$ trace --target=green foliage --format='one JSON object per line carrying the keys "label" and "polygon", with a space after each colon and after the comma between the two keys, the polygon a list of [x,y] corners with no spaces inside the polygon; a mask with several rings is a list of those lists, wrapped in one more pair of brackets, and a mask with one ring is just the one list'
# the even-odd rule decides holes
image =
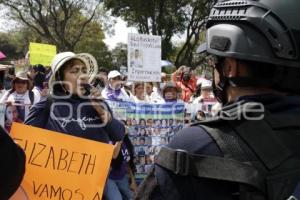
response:
{"label": "green foliage", "polygon": [[6,56],[11,58],[13,57],[17,57],[19,53],[18,51],[17,53],[17,48],[12,40],[10,40],[10,36],[6,33],[0,33],[0,51],[2,51]]}
{"label": "green foliage", "polygon": [[[18,29],[12,30],[7,33],[2,33],[8,37],[2,37],[0,49],[2,45],[5,50],[2,52],[10,51],[8,54],[10,58],[17,58],[24,57],[28,50],[29,42],[46,43],[56,45],[59,52],[64,51],[86,52],[95,56],[99,66],[112,67],[111,55],[107,47],[103,41],[104,37],[105,37],[100,23],[96,21],[96,17],[98,1],[88,0],[83,1],[71,0],[63,0],[55,1],[51,0],[47,1],[41,0],[34,0],[21,2],[12,0],[14,1],[3,1],[3,5],[10,8],[12,18],[20,25]],[[88,5],[87,2],[94,2],[94,6]],[[4,46],[7,42],[11,46]]]}
{"label": "green foliage", "polygon": [[31,31],[23,27],[20,27],[22,28],[10,30],[9,32],[4,32],[0,33],[0,51],[4,52],[7,57],[7,60],[11,60],[15,59],[24,58],[28,50],[28,46],[30,41],[33,42],[41,42],[41,41],[38,35],[37,35]]}
{"label": "green foliage", "polygon": [[[205,22],[211,6],[218,0],[146,0],[148,1],[140,0],[104,0],[104,4],[106,9],[111,11],[114,16],[121,17],[127,22],[129,26],[134,26],[138,29],[139,33],[157,35],[162,36],[162,59],[171,60],[174,62],[177,67],[183,64],[189,65],[193,65],[193,55],[199,43],[199,33],[205,29]],[[171,40],[173,36],[184,34],[186,35],[186,40],[180,47],[182,48],[176,48],[173,44]]]}
{"label": "green foliage", "polygon": [[40,36],[42,40],[47,41],[47,43],[54,44],[61,51],[74,51],[76,45],[80,40],[86,28],[93,20],[95,18],[100,1],[96,0],[80,0],[82,1],[74,0],[28,0],[24,1],[14,0],[4,0],[0,3],[10,10],[10,17],[23,25]]}
{"label": "green foliage", "polygon": [[[171,60],[175,63],[176,63],[176,60],[178,66],[182,65],[187,65],[193,67],[191,68],[195,68],[200,65],[201,65],[202,61],[202,56],[197,54],[196,51],[199,45],[205,42],[205,31],[201,31],[198,35],[199,35],[196,40],[195,37],[192,37],[188,42],[187,40],[178,44],[177,45],[174,49],[174,51],[171,56],[170,59]],[[191,48],[192,45],[190,44],[193,44],[193,47]],[[179,65],[178,64],[179,62],[181,64]],[[191,60],[188,59],[192,58],[191,59]]]}
{"label": "green foliage", "polygon": [[77,53],[83,52],[92,54],[96,59],[99,67],[103,67],[110,68],[112,67],[112,58],[110,52],[109,52],[107,47],[103,41],[105,37],[100,25],[96,22],[92,22],[86,27],[85,31],[82,36],[82,38],[77,44],[75,47],[75,52],[79,52]]}
{"label": "green foliage", "polygon": [[171,40],[172,36],[175,34],[183,33],[185,29],[185,7],[188,3],[188,0],[146,0],[148,1],[140,0],[104,0],[104,4],[106,9],[111,11],[113,16],[121,17],[127,22],[129,26],[134,26],[138,28],[139,33],[147,34],[158,35],[162,36],[162,58],[166,60],[172,51],[173,47]]}
{"label": "green foliage", "polygon": [[127,66],[127,45],[123,43],[117,43],[116,47],[111,51],[113,63],[113,66],[116,68],[118,68],[123,65],[123,66]]}

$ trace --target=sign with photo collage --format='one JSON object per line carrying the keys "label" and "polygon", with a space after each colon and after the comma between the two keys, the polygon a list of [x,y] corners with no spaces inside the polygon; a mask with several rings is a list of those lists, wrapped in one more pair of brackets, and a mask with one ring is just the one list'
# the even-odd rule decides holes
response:
{"label": "sign with photo collage", "polygon": [[9,134],[13,122],[23,123],[25,119],[29,112],[29,109],[31,105],[15,104],[1,104],[0,107],[0,114],[1,112],[0,120],[0,124]]}
{"label": "sign with photo collage", "polygon": [[213,106],[217,103],[217,100],[214,98],[205,98],[207,99],[202,99],[199,103],[195,103],[191,104],[192,103],[185,103],[185,109],[184,116],[186,125],[187,124],[191,123],[195,118],[197,114],[203,116],[203,120],[211,118],[213,115],[213,109],[212,111]]}
{"label": "sign with photo collage", "polygon": [[113,111],[115,117],[126,122],[128,129],[128,133],[135,150],[135,157],[134,161],[137,169],[136,178],[144,178],[151,168],[153,166],[155,157],[159,152],[161,147],[169,143],[169,142],[176,133],[184,127],[184,103],[174,104],[138,104],[130,102],[123,102],[107,101]]}

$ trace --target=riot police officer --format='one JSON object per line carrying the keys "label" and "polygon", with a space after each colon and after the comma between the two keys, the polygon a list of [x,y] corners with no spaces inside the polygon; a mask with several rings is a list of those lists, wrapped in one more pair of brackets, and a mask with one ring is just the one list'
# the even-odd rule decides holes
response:
{"label": "riot police officer", "polygon": [[219,101],[223,103],[223,107],[218,116],[213,120],[201,122],[184,129],[176,135],[167,147],[163,147],[158,155],[154,169],[147,177],[139,188],[137,199],[168,199],[176,200],[211,199],[278,200],[299,198],[300,188],[300,148],[298,144],[300,137],[300,86],[297,82],[300,77],[300,24],[297,18],[300,7],[300,0],[283,1],[275,0],[228,0],[217,3],[211,10],[207,25],[207,40],[206,49],[214,63],[214,92]]}

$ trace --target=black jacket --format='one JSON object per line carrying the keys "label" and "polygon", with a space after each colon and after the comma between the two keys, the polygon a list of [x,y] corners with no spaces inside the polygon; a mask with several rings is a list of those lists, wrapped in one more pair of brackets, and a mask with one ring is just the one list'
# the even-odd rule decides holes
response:
{"label": "black jacket", "polygon": [[[192,176],[183,176],[174,174],[173,172],[156,164],[153,171],[148,176],[141,185],[136,199],[167,200],[217,200],[215,199],[227,200],[240,199],[240,191],[239,184],[232,182],[206,178],[200,178]],[[207,131],[203,126],[200,125],[196,126],[190,126],[177,133],[171,142],[169,143],[168,148],[173,149],[181,149],[185,150],[190,154],[194,154],[217,157],[224,157],[224,153],[220,148],[215,139]],[[258,102],[262,103],[269,112],[274,113],[282,113],[287,116],[292,117],[294,121],[300,120],[300,96],[285,96],[261,95],[259,96],[250,96],[241,98],[237,101],[244,100]],[[299,141],[300,127],[300,122],[295,128],[297,134],[293,134],[295,144],[288,145],[299,158],[299,145],[295,145]],[[212,123],[215,129],[218,129],[218,124],[214,124]],[[258,142],[261,138],[256,138]],[[246,160],[250,158],[241,158]],[[229,150],[234,152],[234,149]],[[238,122],[240,120],[234,120]]]}
{"label": "black jacket", "polygon": [[21,148],[16,144],[4,130],[0,125],[0,199],[2,200],[6,200],[13,195],[21,183],[23,176],[25,172],[25,154]]}

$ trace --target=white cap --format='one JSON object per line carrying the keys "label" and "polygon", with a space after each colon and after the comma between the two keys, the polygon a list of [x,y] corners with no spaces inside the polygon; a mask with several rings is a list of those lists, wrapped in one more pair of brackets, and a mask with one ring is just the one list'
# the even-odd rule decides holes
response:
{"label": "white cap", "polygon": [[132,86],[133,84],[133,82],[129,81],[128,81],[124,84],[127,86]]}
{"label": "white cap", "polygon": [[111,80],[109,79],[114,78],[118,76],[122,76],[121,73],[116,70],[112,70],[114,71],[110,71],[108,75],[108,80]]}
{"label": "white cap", "polygon": [[201,89],[212,89],[212,81],[208,80],[203,80],[201,84]]}

